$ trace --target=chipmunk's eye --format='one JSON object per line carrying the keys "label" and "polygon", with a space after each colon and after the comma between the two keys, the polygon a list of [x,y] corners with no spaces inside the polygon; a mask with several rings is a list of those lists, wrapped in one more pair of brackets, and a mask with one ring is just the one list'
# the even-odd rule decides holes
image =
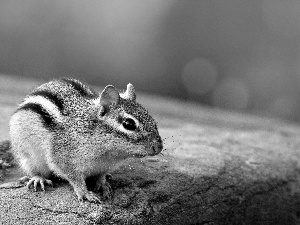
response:
{"label": "chipmunk's eye", "polygon": [[127,130],[129,130],[133,131],[137,129],[137,126],[134,120],[130,118],[126,118],[122,123],[123,127]]}

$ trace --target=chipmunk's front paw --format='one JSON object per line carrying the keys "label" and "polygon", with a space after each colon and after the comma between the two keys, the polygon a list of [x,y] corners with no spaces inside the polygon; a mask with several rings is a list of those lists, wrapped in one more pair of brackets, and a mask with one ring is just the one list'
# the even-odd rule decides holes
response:
{"label": "chipmunk's front paw", "polygon": [[99,190],[101,186],[102,190],[102,195],[105,200],[108,199],[106,200],[111,200],[112,198],[112,196],[113,192],[111,187],[109,183],[105,183],[105,184],[100,186],[99,188],[98,186],[98,190]]}
{"label": "chipmunk's front paw", "polygon": [[96,203],[100,203],[101,201],[99,197],[94,193],[90,191],[85,192],[80,194],[76,194],[78,195],[78,200],[81,201],[86,200],[90,202]]}
{"label": "chipmunk's front paw", "polygon": [[45,184],[50,185],[48,186],[53,186],[53,185],[52,181],[44,178],[40,176],[34,176],[31,178],[25,176],[19,179],[19,181],[20,183],[25,184],[29,190],[33,184],[33,190],[36,191],[37,191],[37,188],[39,184],[40,186],[42,191],[45,191]]}
{"label": "chipmunk's front paw", "polygon": [[102,190],[102,195],[104,199],[111,200],[112,198],[112,193],[113,193],[112,189],[110,185],[107,181],[112,179],[112,175],[110,174],[105,174],[97,181],[95,186],[94,189],[95,192],[100,192],[98,191]]}

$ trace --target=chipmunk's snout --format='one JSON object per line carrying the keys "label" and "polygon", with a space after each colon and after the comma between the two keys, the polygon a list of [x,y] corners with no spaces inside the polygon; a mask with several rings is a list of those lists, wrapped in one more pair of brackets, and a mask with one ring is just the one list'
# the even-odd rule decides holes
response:
{"label": "chipmunk's snout", "polygon": [[149,155],[152,156],[159,154],[162,150],[163,149],[163,145],[161,141],[155,141],[150,148],[150,152]]}

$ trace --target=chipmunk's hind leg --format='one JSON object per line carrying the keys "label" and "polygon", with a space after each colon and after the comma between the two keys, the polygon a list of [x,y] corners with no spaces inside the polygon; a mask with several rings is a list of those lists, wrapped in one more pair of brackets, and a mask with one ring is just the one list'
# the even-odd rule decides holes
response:
{"label": "chipmunk's hind leg", "polygon": [[12,148],[13,153],[20,166],[24,171],[30,178],[26,176],[21,178],[19,181],[22,183],[26,184],[29,189],[33,184],[33,189],[37,191],[37,186],[40,185],[42,190],[45,190],[45,184],[53,185],[52,184],[51,180],[45,179],[50,177],[51,172],[46,161],[46,154],[47,148],[51,148],[51,143],[48,143],[51,138],[50,134],[45,128],[40,126],[41,122],[39,116],[34,114],[29,116],[25,114],[31,113],[26,111],[20,111],[12,116],[10,123],[10,132]]}
{"label": "chipmunk's hind leg", "polygon": [[[51,171],[48,166],[44,158],[45,157],[33,157],[30,155],[26,155],[26,149],[23,153],[22,159],[20,160],[20,164],[21,168],[30,176],[25,176],[19,179],[19,182],[26,185],[29,190],[32,186],[34,191],[37,191],[37,187],[40,186],[42,191],[45,191],[45,185],[53,186],[52,181],[48,179],[51,175]],[[31,145],[32,149],[36,147]],[[36,151],[38,150],[33,150]]]}
{"label": "chipmunk's hind leg", "polygon": [[19,181],[27,186],[29,190],[32,186],[34,191],[37,191],[37,187],[40,186],[42,191],[45,191],[45,185],[53,186],[52,180],[48,179],[51,175],[51,171],[48,166],[46,162],[45,158],[42,154],[44,151],[41,146],[31,145],[28,144],[31,149],[30,152],[35,152],[35,155],[31,155],[26,154],[26,149],[24,149],[23,156],[21,160],[20,161],[20,165],[23,169],[29,176],[25,176],[20,179]]}

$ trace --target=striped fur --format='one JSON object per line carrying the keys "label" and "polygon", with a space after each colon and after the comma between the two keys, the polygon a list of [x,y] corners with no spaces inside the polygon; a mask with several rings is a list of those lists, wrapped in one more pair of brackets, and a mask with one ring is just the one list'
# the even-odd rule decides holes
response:
{"label": "striped fur", "polygon": [[[56,91],[49,90],[46,83],[46,86],[37,89],[30,94],[19,107],[17,111],[22,110],[29,110],[37,114],[41,117],[43,125],[48,129],[52,129],[56,125],[63,122],[63,116],[67,116],[69,110],[65,110],[66,107],[64,102],[65,100],[63,96],[60,92],[62,90]],[[74,91],[78,93],[82,97],[90,99],[93,98],[98,97],[96,93],[91,89],[87,86],[83,84],[79,81],[74,79],[63,78],[53,82],[61,82],[65,83],[70,91]]]}
{"label": "striped fur", "polygon": [[38,90],[36,91],[35,91],[30,95],[35,96],[40,96],[44,97],[50,101],[56,106],[57,106],[60,112],[62,112],[64,110],[64,106],[63,99],[58,96],[58,95],[46,90]]}
{"label": "striped fur", "polygon": [[[58,100],[58,97],[53,97],[56,95],[47,93],[46,91],[44,92],[40,91],[41,95],[36,95],[40,92],[36,91],[38,92],[35,92],[30,96],[25,99],[23,103],[21,103],[17,110],[17,111],[24,110],[29,110],[39,115],[40,115],[42,121],[45,128],[51,129],[59,123],[62,123],[63,120],[61,108],[63,107],[63,102]],[[44,96],[47,95],[47,97]]]}
{"label": "striped fur", "polygon": [[36,103],[27,103],[18,108],[18,112],[20,110],[29,110],[39,115],[40,115],[41,119],[42,119],[44,127],[50,129],[52,129],[56,124],[56,122],[52,115],[47,112],[48,111],[44,109],[43,106],[40,105]]}

